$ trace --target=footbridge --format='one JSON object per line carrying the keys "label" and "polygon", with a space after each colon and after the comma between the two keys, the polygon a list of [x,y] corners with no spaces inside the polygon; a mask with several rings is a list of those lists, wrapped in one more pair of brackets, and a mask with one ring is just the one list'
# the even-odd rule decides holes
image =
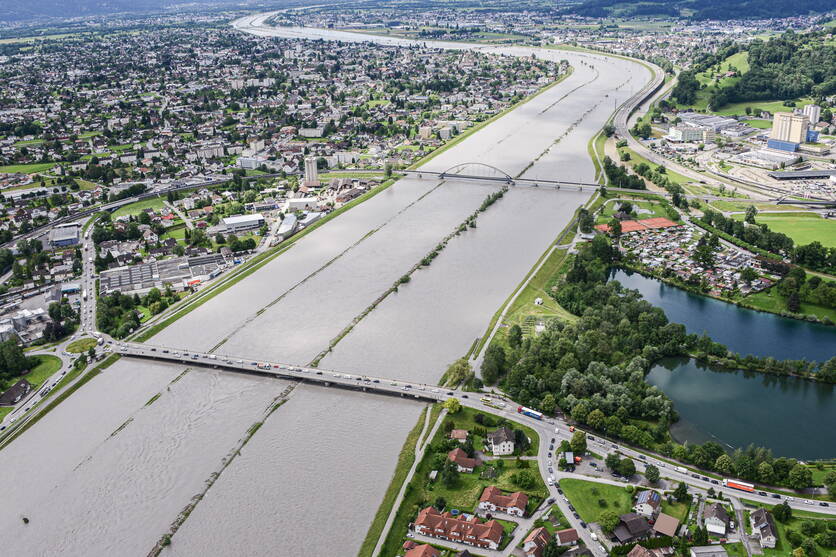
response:
{"label": "footbridge", "polygon": [[286,363],[281,363],[269,360],[194,351],[153,345],[113,341],[109,346],[118,354],[128,357],[194,366],[213,368],[236,373],[304,382],[321,386],[339,388],[431,402],[442,402],[450,398],[468,398],[467,394],[437,386],[354,373],[346,373],[338,371]]}

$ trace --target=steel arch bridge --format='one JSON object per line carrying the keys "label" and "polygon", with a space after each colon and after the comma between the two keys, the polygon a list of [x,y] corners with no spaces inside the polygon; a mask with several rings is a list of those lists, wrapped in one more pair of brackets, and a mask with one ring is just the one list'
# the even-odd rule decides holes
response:
{"label": "steel arch bridge", "polygon": [[480,163],[469,162],[458,164],[440,173],[439,178],[450,178],[490,180],[513,184],[515,180],[507,173],[491,165]]}

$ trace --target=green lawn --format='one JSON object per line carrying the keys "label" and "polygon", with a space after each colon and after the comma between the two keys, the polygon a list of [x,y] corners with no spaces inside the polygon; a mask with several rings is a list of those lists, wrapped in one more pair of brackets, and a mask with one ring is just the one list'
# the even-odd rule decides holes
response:
{"label": "green lawn", "polygon": [[688,516],[689,504],[677,502],[670,503],[665,499],[663,498],[661,511],[680,520],[680,522],[684,522]]}
{"label": "green lawn", "polygon": [[[803,212],[789,212],[781,215],[761,214],[756,217],[756,222],[768,225],[771,230],[785,234],[791,237],[797,245],[803,245],[818,241],[827,247],[836,247],[836,219],[826,219],[815,213]],[[735,219],[742,220],[744,215],[734,215]]]}
{"label": "green lawn", "polygon": [[[445,418],[445,422],[452,422],[455,429],[465,429],[471,431],[479,427],[485,427],[476,423],[474,419],[477,414],[482,413],[492,413],[491,409],[486,407],[484,412],[469,408],[463,406],[462,410],[454,415],[449,415]],[[539,435],[532,429],[524,425],[512,421],[508,425],[514,429],[522,429],[531,442],[528,450],[524,454],[530,456],[536,456],[539,443]],[[481,450],[483,440],[477,435],[472,436],[474,447]],[[497,428],[495,427],[487,427],[488,432]]]}
{"label": "green lawn", "polygon": [[[666,205],[660,202],[648,201],[633,201],[629,201],[634,208],[635,219],[639,220],[643,219],[661,217],[667,218]],[[615,212],[617,212],[621,202],[617,198],[606,203],[596,219],[597,224],[607,223],[611,220]],[[637,209],[642,209],[650,212],[638,212]]]}
{"label": "green lawn", "polygon": [[117,218],[121,216],[132,215],[136,215],[146,209],[150,208],[156,210],[162,209],[165,200],[161,197],[154,197],[123,206],[112,213],[112,218]]}
{"label": "green lawn", "polygon": [[97,339],[88,337],[79,339],[69,344],[67,348],[67,352],[78,354],[87,352],[91,348],[97,346]]}
{"label": "green lawn", "polygon": [[81,190],[92,190],[99,186],[93,182],[77,178],[75,180],[79,186]]}
{"label": "green lawn", "polygon": [[[605,511],[612,511],[619,515],[630,512],[632,505],[632,495],[626,489],[622,487],[576,479],[563,479],[559,483],[565,494],[583,520],[589,523],[597,522],[601,513]],[[601,502],[606,503],[601,506]]]}
{"label": "green lawn", "polygon": [[745,211],[750,205],[754,205],[759,211],[796,211],[800,208],[798,207],[787,205],[776,205],[767,203],[747,202],[746,201],[736,202],[721,200],[710,201],[709,205],[714,208],[721,211],[728,212]]}
{"label": "green lawn", "polygon": [[836,469],[836,462],[826,462],[821,464],[821,469],[818,468],[817,463],[809,464],[808,467],[812,472],[814,484],[819,485],[823,484],[824,478],[828,471]]}
{"label": "green lawn", "polygon": [[[771,288],[754,294],[751,294],[743,298],[744,302],[756,308],[775,313],[779,313],[783,311],[787,311],[787,302],[786,298],[780,295],[775,288]],[[800,308],[801,314],[813,315],[821,319],[825,317],[829,318],[831,321],[836,322],[836,309],[816,305],[802,302]]]}
{"label": "green lawn", "polygon": [[770,129],[772,126],[772,120],[756,119],[746,120],[744,123],[754,128],[763,129]]}
{"label": "green lawn", "polygon": [[[22,377],[28,381],[35,389],[39,388],[44,382],[61,368],[61,361],[59,357],[48,355],[38,355],[32,357],[38,359],[39,363],[27,374]],[[0,390],[5,390],[18,381],[21,377],[17,377],[9,380],[4,384]]]}
{"label": "green lawn", "polygon": [[13,173],[30,174],[44,172],[54,167],[58,163],[51,162],[49,163],[39,163],[15,165],[4,166],[0,166],[0,173]]}
{"label": "green lawn", "polygon": [[[515,300],[509,309],[503,322],[504,326],[498,330],[495,340],[503,343],[511,326],[519,325],[527,335],[534,335],[534,324],[538,321],[547,321],[554,318],[558,318],[567,321],[574,321],[578,318],[563,308],[548,294],[548,290],[566,258],[567,252],[563,250],[554,250],[528,284]],[[541,305],[534,304],[537,297],[543,301]]]}

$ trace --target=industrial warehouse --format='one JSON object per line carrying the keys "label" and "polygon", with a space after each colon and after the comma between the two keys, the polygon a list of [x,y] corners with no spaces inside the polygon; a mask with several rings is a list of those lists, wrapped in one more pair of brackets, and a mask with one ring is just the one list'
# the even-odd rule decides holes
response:
{"label": "industrial warehouse", "polygon": [[215,277],[232,264],[232,260],[228,260],[221,254],[211,254],[195,257],[181,257],[160,261],[151,261],[137,265],[120,267],[115,269],[103,271],[100,276],[101,295],[105,295],[117,292],[124,294],[143,294],[154,288],[162,289],[168,286],[177,291],[202,283]]}

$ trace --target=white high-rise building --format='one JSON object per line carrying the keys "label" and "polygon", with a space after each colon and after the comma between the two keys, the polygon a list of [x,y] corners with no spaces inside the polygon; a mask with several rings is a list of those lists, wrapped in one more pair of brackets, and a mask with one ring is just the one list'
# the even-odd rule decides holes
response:
{"label": "white high-rise building", "polygon": [[304,185],[308,187],[315,187],[319,185],[317,161],[315,157],[306,157],[304,163]]}
{"label": "white high-rise building", "polygon": [[809,121],[811,125],[816,125],[820,121],[821,113],[821,107],[813,104],[804,105],[803,109],[802,114],[808,117]]}
{"label": "white high-rise building", "polygon": [[771,135],[771,139],[799,144],[805,142],[810,120],[806,115],[787,112],[778,112],[774,115]]}

